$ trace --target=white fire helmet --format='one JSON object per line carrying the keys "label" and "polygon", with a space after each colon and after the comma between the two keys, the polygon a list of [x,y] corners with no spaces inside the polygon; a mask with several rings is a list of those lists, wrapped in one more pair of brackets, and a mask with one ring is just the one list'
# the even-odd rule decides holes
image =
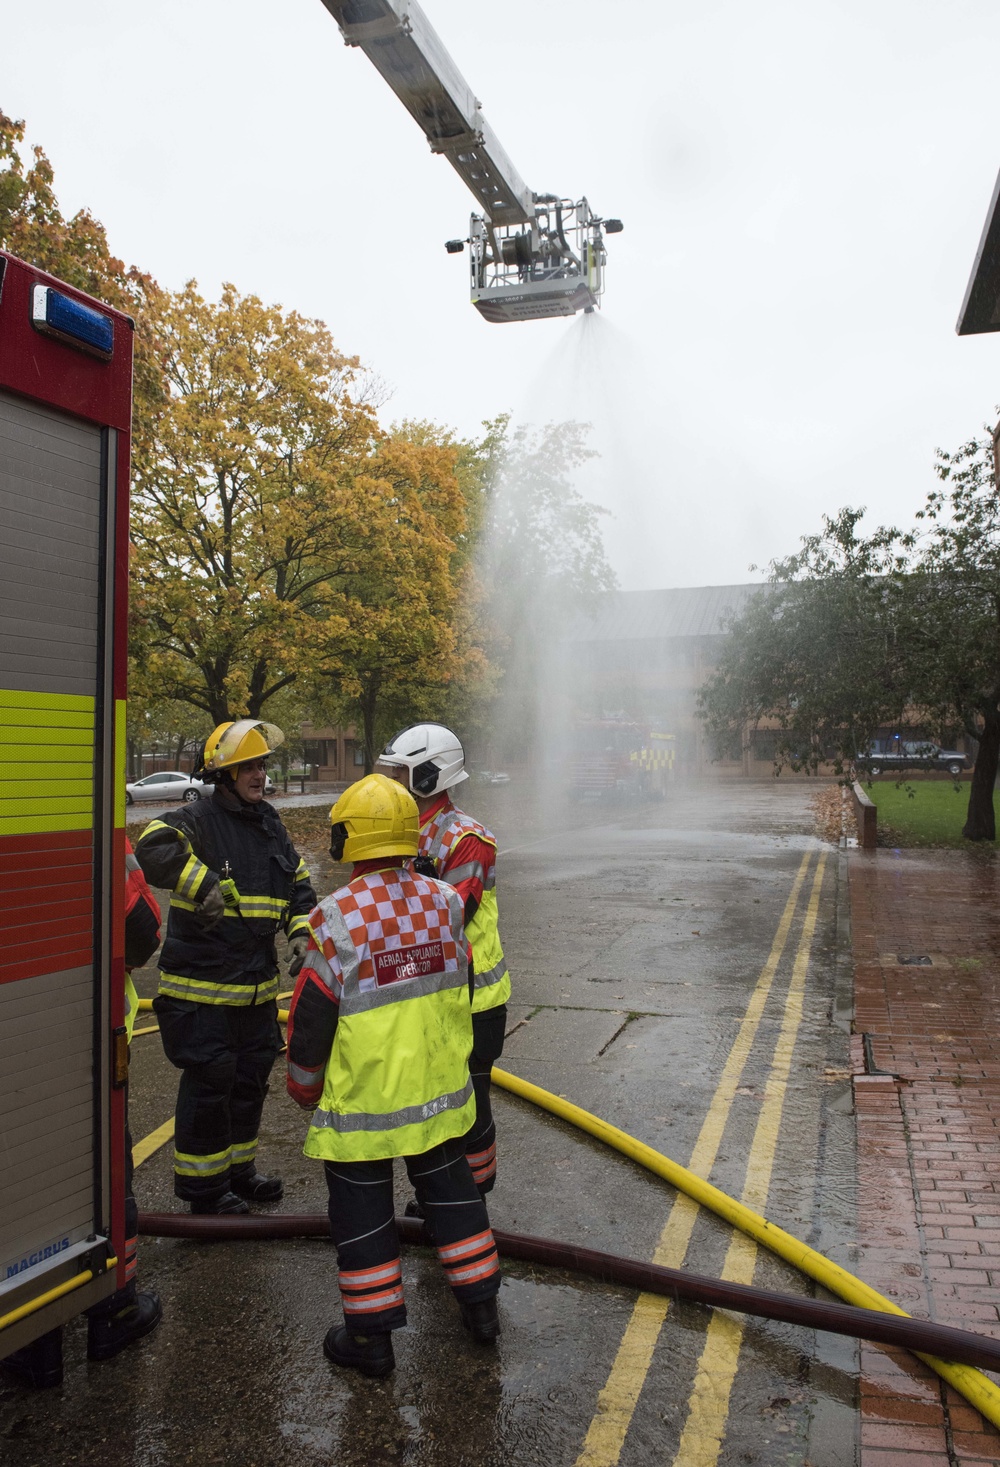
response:
{"label": "white fire helmet", "polygon": [[378,764],[383,769],[407,769],[409,790],[415,795],[428,798],[452,787],[469,777],[464,768],[464,749],[458,737],[448,727],[435,723],[422,723],[405,728],[391,739],[379,757]]}

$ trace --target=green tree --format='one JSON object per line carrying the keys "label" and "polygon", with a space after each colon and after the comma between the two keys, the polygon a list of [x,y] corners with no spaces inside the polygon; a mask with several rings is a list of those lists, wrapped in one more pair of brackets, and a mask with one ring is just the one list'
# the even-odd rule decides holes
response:
{"label": "green tree", "polygon": [[824,517],[823,532],[803,539],[801,552],[771,564],[770,580],[730,624],[727,640],[717,665],[699,694],[701,714],[719,749],[748,740],[763,722],[778,729],[775,758],[776,773],[784,767],[815,773],[822,762],[831,762],[838,774],[850,767],[859,751],[866,750],[880,726],[900,722],[909,693],[907,655],[899,634],[901,575],[908,561],[901,533],[883,528],[867,539],[857,533],[863,510],[844,509],[834,519]]}
{"label": "green tree", "polygon": [[732,624],[730,639],[717,668],[700,692],[701,714],[719,741],[754,729],[765,719],[781,730],[776,764],[814,770],[827,758],[841,771],[866,747],[880,725],[917,724],[944,744],[960,729],[979,742],[963,834],[972,841],[996,839],[993,794],[1000,757],[1000,512],[995,477],[992,435],[967,442],[953,454],[938,450],[935,469],[943,487],[931,491],[908,532],[881,527],[865,538],[857,532],[863,511],[846,509],[824,523],[823,533],[804,539],[800,554],[771,564],[771,583]]}
{"label": "green tree", "polygon": [[911,590],[914,688],[932,726],[946,735],[948,728],[961,727],[978,745],[964,835],[971,840],[996,839],[993,795],[1000,758],[1000,503],[997,492],[993,438],[988,427],[983,438],[970,440],[953,453],[938,450],[936,470],[943,487],[932,492],[917,517],[918,527],[910,538],[916,570]]}

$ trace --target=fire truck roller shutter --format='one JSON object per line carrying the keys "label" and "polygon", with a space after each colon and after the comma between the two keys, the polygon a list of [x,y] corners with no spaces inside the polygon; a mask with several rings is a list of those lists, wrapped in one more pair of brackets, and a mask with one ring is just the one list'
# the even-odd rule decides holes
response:
{"label": "fire truck roller shutter", "polygon": [[0,892],[0,1096],[6,1125],[0,1168],[0,1301],[17,1274],[52,1259],[87,1237],[94,1227],[95,1117],[93,1066],[96,998],[93,941],[96,708],[101,689],[102,494],[105,461],[100,428],[0,390]]}

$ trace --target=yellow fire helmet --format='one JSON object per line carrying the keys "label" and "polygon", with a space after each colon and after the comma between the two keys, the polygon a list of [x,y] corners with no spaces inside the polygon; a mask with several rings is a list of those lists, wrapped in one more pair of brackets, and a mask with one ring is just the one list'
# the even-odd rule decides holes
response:
{"label": "yellow fire helmet", "polygon": [[269,755],[284,742],[283,732],[273,724],[249,718],[220,724],[213,731],[206,742],[202,758],[202,770],[209,776],[248,761]]}
{"label": "yellow fire helmet", "polygon": [[416,856],[418,848],[419,817],[417,805],[412,796],[401,784],[381,774],[371,774],[356,782],[342,793],[330,813],[332,830],[331,851],[336,859],[350,862],[391,855]]}

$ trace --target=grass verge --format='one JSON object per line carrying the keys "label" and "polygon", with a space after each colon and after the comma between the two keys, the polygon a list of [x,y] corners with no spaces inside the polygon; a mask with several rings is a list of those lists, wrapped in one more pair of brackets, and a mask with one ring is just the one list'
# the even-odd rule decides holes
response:
{"label": "grass verge", "polygon": [[[899,785],[887,779],[865,783],[861,786],[877,806],[879,843],[903,847],[980,848],[992,849],[991,843],[970,843],[962,837],[961,831],[966,819],[970,785],[964,781],[957,787],[949,781],[902,781]],[[996,793],[993,800],[1000,829],[1000,799]]]}

